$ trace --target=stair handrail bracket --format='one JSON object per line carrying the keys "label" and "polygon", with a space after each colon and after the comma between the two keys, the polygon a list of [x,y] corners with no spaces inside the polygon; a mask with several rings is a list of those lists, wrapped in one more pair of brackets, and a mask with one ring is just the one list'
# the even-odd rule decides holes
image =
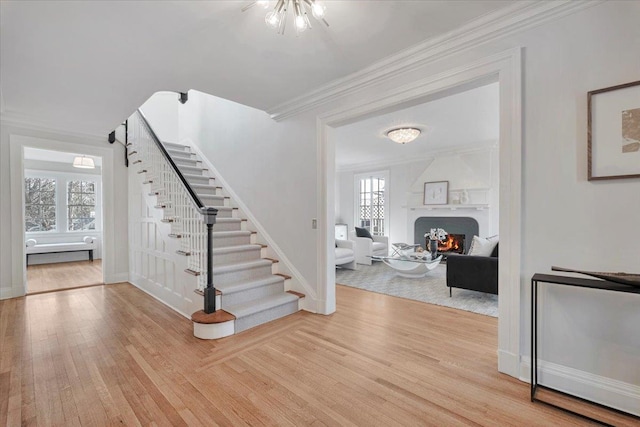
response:
{"label": "stair handrail bracket", "polygon": [[146,181],[151,187],[151,194],[157,197],[157,208],[163,209],[163,221],[170,224],[172,235],[180,236],[180,254],[187,256],[188,269],[197,273],[198,290],[204,291],[204,313],[209,314],[216,312],[216,291],[213,281],[213,229],[218,211],[215,207],[206,206],[193,188],[156,134],[143,112],[139,108],[128,120],[128,131],[132,134],[127,136],[137,157],[134,163],[141,167],[138,173],[146,173]]}

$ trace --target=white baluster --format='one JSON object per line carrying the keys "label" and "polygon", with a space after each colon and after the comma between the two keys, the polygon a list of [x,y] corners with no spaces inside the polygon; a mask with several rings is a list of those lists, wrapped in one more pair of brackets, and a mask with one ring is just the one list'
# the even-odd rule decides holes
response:
{"label": "white baluster", "polygon": [[153,181],[150,188],[159,193],[157,199],[158,205],[165,205],[164,214],[164,219],[173,219],[171,226],[172,233],[181,234],[180,249],[185,252],[190,252],[187,263],[189,269],[200,272],[197,280],[199,289],[205,289],[207,281],[207,232],[205,220],[200,212],[193,203],[189,194],[176,174],[155,143],[153,138],[140,117],[136,112],[129,120],[129,133],[128,138],[141,161],[140,166],[147,171],[147,179]]}

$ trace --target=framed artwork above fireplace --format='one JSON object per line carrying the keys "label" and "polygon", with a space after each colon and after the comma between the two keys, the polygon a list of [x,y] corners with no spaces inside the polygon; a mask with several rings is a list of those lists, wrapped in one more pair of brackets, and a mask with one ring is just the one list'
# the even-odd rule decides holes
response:
{"label": "framed artwork above fireplace", "polygon": [[423,205],[444,205],[448,204],[448,191],[449,181],[439,181],[437,182],[425,182],[424,187],[424,194]]}

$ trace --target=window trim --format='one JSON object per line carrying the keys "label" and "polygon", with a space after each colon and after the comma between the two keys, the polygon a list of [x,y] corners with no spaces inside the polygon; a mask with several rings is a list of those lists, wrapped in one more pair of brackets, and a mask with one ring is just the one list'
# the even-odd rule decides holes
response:
{"label": "window trim", "polygon": [[[353,195],[354,205],[354,224],[359,227],[360,195],[360,183],[361,179],[374,178],[384,179],[385,183],[384,196],[384,236],[390,236],[390,231],[389,227],[390,223],[390,196],[389,185],[390,183],[388,170],[384,170],[380,171],[374,171],[354,174],[354,191]],[[370,232],[374,235],[373,231]]]}

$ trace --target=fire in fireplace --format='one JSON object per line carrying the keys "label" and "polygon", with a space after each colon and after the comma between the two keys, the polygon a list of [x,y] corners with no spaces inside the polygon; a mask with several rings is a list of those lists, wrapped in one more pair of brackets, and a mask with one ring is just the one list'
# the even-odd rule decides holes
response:
{"label": "fire in fireplace", "polygon": [[[447,235],[447,239],[442,242],[438,242],[438,253],[454,253],[463,254],[465,245],[465,234],[454,234],[452,233]],[[427,246],[428,248],[428,241]]]}

